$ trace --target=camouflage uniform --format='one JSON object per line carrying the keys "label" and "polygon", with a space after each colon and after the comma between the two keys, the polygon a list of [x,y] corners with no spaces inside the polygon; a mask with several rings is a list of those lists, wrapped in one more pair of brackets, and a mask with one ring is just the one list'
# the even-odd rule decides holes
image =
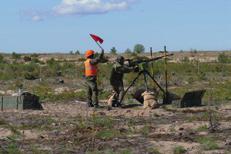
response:
{"label": "camouflage uniform", "polygon": [[[129,67],[123,64],[124,63],[119,63],[118,60],[113,66],[110,78],[110,83],[112,87],[114,92],[116,93],[114,99],[118,104],[122,98],[124,93],[124,89],[123,80],[124,73],[128,73],[133,71],[134,69],[133,67]],[[121,105],[120,103],[119,105]]]}
{"label": "camouflage uniform", "polygon": [[[89,77],[85,77],[86,81],[87,89],[87,98],[88,106],[91,107],[95,106],[96,108],[98,105],[98,95],[97,80],[97,76],[87,76]],[[97,65],[97,64],[102,62],[103,60],[103,55],[105,54],[101,53],[99,57],[93,58],[91,59],[90,63],[93,65]]]}

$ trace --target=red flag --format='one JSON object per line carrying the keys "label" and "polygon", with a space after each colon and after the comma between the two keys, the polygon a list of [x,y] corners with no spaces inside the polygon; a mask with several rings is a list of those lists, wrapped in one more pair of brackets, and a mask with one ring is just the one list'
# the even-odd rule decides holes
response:
{"label": "red flag", "polygon": [[90,34],[90,35],[94,41],[95,40],[97,43],[98,41],[101,45],[104,41],[104,40],[98,36],[93,34]]}

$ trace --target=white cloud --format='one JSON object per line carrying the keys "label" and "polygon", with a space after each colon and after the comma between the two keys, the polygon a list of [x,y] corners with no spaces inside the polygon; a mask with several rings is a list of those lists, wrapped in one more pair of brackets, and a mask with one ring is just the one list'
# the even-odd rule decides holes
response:
{"label": "white cloud", "polygon": [[27,10],[26,11],[24,10],[25,11],[20,11],[20,15],[22,19],[29,20],[36,22],[42,21],[44,20],[47,15],[48,17],[48,13],[44,11]]}
{"label": "white cloud", "polygon": [[54,13],[57,15],[84,15],[93,14],[106,13],[111,11],[115,11],[124,10],[128,8],[131,2],[135,1],[133,0],[109,0],[105,1],[101,0],[62,0],[62,2],[58,5],[53,8]]}
{"label": "white cloud", "polygon": [[42,21],[44,19],[42,17],[38,15],[34,15],[33,17],[32,15],[32,21]]}
{"label": "white cloud", "polygon": [[100,14],[107,13],[113,11],[119,11],[128,9],[132,4],[134,2],[139,0],[62,0],[59,4],[53,7],[52,9],[44,11],[45,10],[32,9],[34,10],[27,10],[21,11],[20,15],[21,14],[23,18],[36,22],[45,20],[45,19],[56,16],[73,15],[81,15]]}

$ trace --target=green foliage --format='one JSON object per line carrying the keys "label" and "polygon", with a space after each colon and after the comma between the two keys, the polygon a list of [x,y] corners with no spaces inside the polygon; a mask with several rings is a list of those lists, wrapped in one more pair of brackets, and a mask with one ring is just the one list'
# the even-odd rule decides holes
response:
{"label": "green foliage", "polygon": [[63,101],[66,100],[64,101],[73,100],[85,101],[86,97],[86,93],[83,91],[75,92],[69,91],[71,92],[64,92],[58,95],[55,95],[51,96],[50,100],[55,102],[56,101]]}
{"label": "green foliage", "polygon": [[4,57],[1,53],[0,56],[0,63],[4,63],[5,61],[4,62]]}
{"label": "green foliage", "polygon": [[156,148],[150,147],[152,148],[148,148],[148,150],[147,150],[149,154],[161,154],[157,148]]}
{"label": "green foliage", "polygon": [[231,61],[231,60],[224,52],[220,54],[219,54],[218,58],[218,62],[223,63],[230,63]]}
{"label": "green foliage", "polygon": [[13,59],[17,60],[21,58],[21,55],[14,52],[12,54],[12,59]]}
{"label": "green foliage", "polygon": [[136,44],[134,47],[134,53],[141,54],[139,53],[144,53],[145,49],[145,47],[141,44]]}
{"label": "green foliage", "polygon": [[[188,121],[192,122],[193,121],[209,121],[210,119],[210,113],[208,112],[203,112],[197,115],[192,115],[188,117],[186,117]],[[217,113],[215,111],[211,111],[216,119],[217,120],[221,119],[221,116]]]}
{"label": "green foliage", "polygon": [[176,148],[175,146],[173,153],[176,154],[184,154],[188,151],[183,147],[181,146],[177,146]]}
{"label": "green foliage", "polygon": [[110,49],[110,53],[115,55],[116,53],[117,55],[117,51],[115,47],[112,47],[111,51]]}
{"label": "green foliage", "polygon": [[132,154],[133,153],[131,149],[125,149],[121,151],[121,154]]}
{"label": "green foliage", "polygon": [[75,53],[76,55],[80,55],[80,51],[78,49]]}
{"label": "green foliage", "polygon": [[205,137],[199,137],[195,140],[199,143],[202,144],[203,149],[206,150],[214,150],[219,148],[219,147],[214,138],[207,136],[203,136]]}
{"label": "green foliage", "polygon": [[68,54],[73,55],[74,53],[74,51],[72,50],[68,52],[70,53]]}
{"label": "green foliage", "polygon": [[52,118],[47,116],[30,116],[26,118],[30,119],[29,120],[21,125],[17,126],[18,129],[25,130],[30,130],[34,129],[42,131],[40,130],[52,130],[52,123],[53,123],[57,122]]}
{"label": "green foliage", "polygon": [[132,53],[131,48],[130,50],[129,48],[125,50],[124,53],[127,54],[131,54]]}
{"label": "green foliage", "polygon": [[49,59],[47,62],[47,66],[49,70],[49,74],[53,76],[55,76],[57,71],[58,71],[62,68],[61,67],[60,63],[53,58]]}
{"label": "green foliage", "polygon": [[197,131],[207,131],[208,130],[208,126],[207,125],[203,125],[199,127],[198,126]]}
{"label": "green foliage", "polygon": [[100,127],[103,128],[101,127],[108,128],[113,128],[114,120],[113,122],[112,118],[108,117],[94,116],[93,115],[92,119],[90,119],[93,123],[94,127]]}
{"label": "green foliage", "polygon": [[23,153],[19,150],[19,146],[15,143],[13,142],[9,144],[7,148],[7,152],[5,153],[12,154],[21,154]]}
{"label": "green foliage", "polygon": [[38,58],[34,57],[31,59],[32,63],[37,63],[41,64],[42,63]]}
{"label": "green foliage", "polygon": [[36,58],[40,56],[36,53],[34,53],[30,56],[33,58]]}
{"label": "green foliage", "polygon": [[62,72],[64,76],[71,78],[75,78],[78,74],[79,79],[81,77],[80,74],[81,74],[80,71],[81,73],[83,69],[82,67],[84,66],[80,67],[76,67],[76,65],[74,63],[64,62],[62,65],[58,66],[56,70],[59,68]]}
{"label": "green foliage", "polygon": [[190,62],[188,57],[184,57],[182,61],[182,62],[187,63],[189,63]]}
{"label": "green foliage", "polygon": [[109,140],[114,138],[118,136],[119,136],[120,132],[116,130],[110,130],[112,129],[108,130],[104,130],[97,132],[96,137],[104,140]]}
{"label": "green foliage", "polygon": [[143,136],[147,137],[150,131],[150,126],[146,125],[145,126],[144,125],[142,129],[141,127],[141,131],[142,135],[145,135]]}
{"label": "green foliage", "polygon": [[52,94],[52,88],[51,88],[48,86],[44,84],[45,85],[40,84],[42,85],[34,86],[32,90],[33,92],[34,93],[39,96],[41,100],[47,100]]}
{"label": "green foliage", "polygon": [[29,80],[33,80],[39,78],[39,72],[40,74],[39,65],[36,64],[32,62],[28,64],[26,64],[22,67],[24,67],[24,75],[25,79]]}

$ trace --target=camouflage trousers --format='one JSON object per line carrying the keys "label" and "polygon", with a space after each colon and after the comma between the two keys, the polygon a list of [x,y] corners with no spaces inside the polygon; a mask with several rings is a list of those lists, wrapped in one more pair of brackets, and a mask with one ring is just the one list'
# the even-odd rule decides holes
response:
{"label": "camouflage trousers", "polygon": [[96,79],[86,79],[87,91],[87,100],[89,107],[97,106],[98,104],[98,92],[97,83]]}
{"label": "camouflage trousers", "polygon": [[122,98],[124,93],[124,89],[123,82],[116,81],[118,82],[114,83],[111,83],[113,90],[115,93],[114,100],[119,102],[119,100],[120,102]]}

